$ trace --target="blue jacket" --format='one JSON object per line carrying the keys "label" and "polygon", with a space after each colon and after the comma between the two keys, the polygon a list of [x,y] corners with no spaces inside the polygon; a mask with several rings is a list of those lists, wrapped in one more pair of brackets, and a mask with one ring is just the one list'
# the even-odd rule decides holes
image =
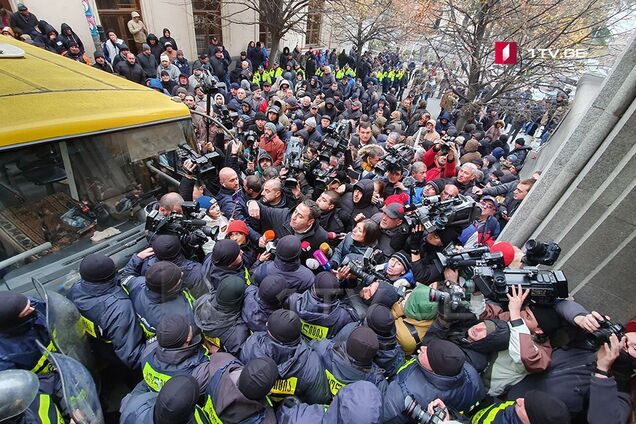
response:
{"label": "blue jacket", "polygon": [[384,422],[391,423],[410,423],[415,422],[403,415],[405,397],[409,395],[425,408],[431,401],[437,398],[443,399],[446,406],[459,410],[468,410],[471,405],[484,397],[485,391],[477,371],[469,364],[465,363],[462,370],[458,375],[450,377],[437,375],[424,369],[415,358],[412,363],[399,371],[396,378],[390,383],[384,398]]}
{"label": "blue jacket", "polygon": [[304,402],[321,404],[328,403],[331,398],[324,370],[319,356],[302,340],[295,346],[284,345],[275,341],[265,332],[256,332],[247,339],[241,350],[240,359],[244,364],[248,363],[251,359],[268,357],[277,362],[280,379],[289,379],[293,377],[297,379],[293,393],[279,393],[283,396],[297,396]]}
{"label": "blue jacket", "polygon": [[215,198],[223,215],[229,219],[243,220],[244,222],[248,222],[248,215],[245,197],[242,191],[234,192],[228,189],[221,187]]}
{"label": "blue jacket", "polygon": [[303,292],[312,287],[315,277],[312,271],[300,264],[298,260],[293,262],[285,262],[276,257],[273,261],[268,261],[259,265],[253,273],[254,284],[259,285],[262,280],[267,276],[272,275],[280,275],[284,277],[288,283],[287,287],[294,290],[299,293]]}
{"label": "blue jacket", "polygon": [[[325,338],[332,338],[347,324],[358,321],[359,317],[356,311],[348,305],[343,303],[337,299],[328,303],[316,297],[313,292],[313,288],[301,294],[297,293],[292,294],[288,300],[289,309],[296,312],[303,322],[319,326],[329,328]],[[305,331],[303,325],[303,334],[311,338]]]}
{"label": "blue jacket", "polygon": [[266,324],[269,317],[276,309],[270,309],[260,298],[258,292],[258,287],[254,285],[249,285],[246,290],[243,302],[242,317],[247,326],[252,332],[263,331],[267,330]]}
{"label": "blue jacket", "polygon": [[[154,424],[154,408],[158,394],[155,392],[141,392],[136,390],[125,396],[121,403],[120,410],[120,424]],[[197,405],[195,411],[192,417],[188,420],[187,424],[197,424],[209,422],[202,409]]]}
{"label": "blue jacket", "polygon": [[162,299],[162,295],[158,293],[151,291],[146,287],[145,277],[130,278],[122,282],[123,287],[127,290],[132,302],[147,339],[153,337],[156,332],[156,328],[161,319],[164,315],[183,315],[189,317],[193,327],[196,327],[192,308],[194,300],[187,292],[180,292],[174,297]]}
{"label": "blue jacket", "polygon": [[248,281],[249,277],[249,272],[242,263],[237,266],[232,268],[228,267],[220,267],[215,265],[212,260],[212,255],[208,254],[204,260],[202,267],[198,269],[198,275],[193,276],[194,286],[199,287],[205,286],[208,292],[215,292],[220,282],[227,277],[232,276],[237,276],[243,279],[247,285],[251,285],[251,281]]}
{"label": "blue jacket", "polygon": [[358,381],[368,381],[376,385],[383,394],[387,389],[387,383],[382,370],[374,363],[368,368],[354,364],[346,352],[346,342],[342,342],[336,343],[330,340],[325,340],[318,342],[312,342],[311,345],[318,355],[319,355],[329,383],[329,390],[331,395],[335,396],[341,388],[348,384]]}
{"label": "blue jacket", "polygon": [[355,423],[378,424],[382,423],[382,394],[373,384],[366,381],[358,381],[343,387],[338,393],[327,409],[322,405],[310,405],[302,403],[295,406],[282,405],[278,410],[277,417],[279,424],[303,424],[307,423],[322,424],[351,424]]}
{"label": "blue jacket", "polygon": [[99,283],[92,283],[81,279],[72,286],[67,296],[75,305],[86,321],[88,332],[96,341],[96,350],[104,356],[106,360],[116,358],[131,369],[139,367],[139,360],[145,341],[142,329],[139,323],[131,300],[119,284],[119,276],[109,282]]}

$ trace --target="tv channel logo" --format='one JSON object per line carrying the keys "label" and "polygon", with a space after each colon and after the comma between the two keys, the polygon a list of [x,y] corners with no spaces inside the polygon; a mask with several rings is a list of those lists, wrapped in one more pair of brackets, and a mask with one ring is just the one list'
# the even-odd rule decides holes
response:
{"label": "tv channel logo", "polygon": [[517,62],[517,42],[495,42],[495,59],[494,63],[498,65],[515,65]]}

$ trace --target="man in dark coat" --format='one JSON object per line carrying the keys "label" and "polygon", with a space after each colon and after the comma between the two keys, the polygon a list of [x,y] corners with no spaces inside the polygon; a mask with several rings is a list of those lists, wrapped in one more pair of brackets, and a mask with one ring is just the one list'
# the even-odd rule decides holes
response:
{"label": "man in dark coat", "polygon": [[380,235],[378,239],[377,247],[388,257],[397,251],[402,249],[410,233],[410,229],[404,218],[404,206],[399,203],[392,203],[382,208],[382,213],[375,214],[371,219],[380,225]]}
{"label": "man in dark coat", "polygon": [[75,42],[80,49],[80,54],[84,55],[85,49],[83,43],[81,40],[68,24],[62,23],[61,27],[61,31],[59,35],[60,40],[66,45],[67,49],[70,48],[70,43]]}
{"label": "man in dark coat", "polygon": [[142,51],[137,56],[137,63],[141,66],[144,71],[146,78],[156,78],[156,71],[159,65],[154,55],[153,56],[150,46],[146,43],[142,43]]}
{"label": "man in dark coat", "polygon": [[128,52],[126,56],[126,60],[118,62],[115,68],[115,72],[122,76],[130,81],[136,82],[143,85],[146,79],[145,73],[143,69],[140,65],[136,63],[136,59],[133,53]]}
{"label": "man in dark coat", "polygon": [[265,277],[275,275],[280,275],[284,277],[287,283],[286,288],[301,293],[310,288],[314,282],[314,274],[308,268],[301,264],[300,258],[301,252],[301,240],[296,236],[292,235],[288,235],[281,238],[276,245],[276,255],[274,259],[263,263],[254,269],[253,275],[254,279],[254,284],[259,285]]}
{"label": "man in dark coat", "polygon": [[39,21],[35,15],[29,12],[28,8],[24,4],[20,3],[18,5],[18,11],[14,13],[10,16],[10,26],[15,28],[19,28],[23,34],[27,34],[31,36],[34,40],[42,35],[35,29],[38,25]]}

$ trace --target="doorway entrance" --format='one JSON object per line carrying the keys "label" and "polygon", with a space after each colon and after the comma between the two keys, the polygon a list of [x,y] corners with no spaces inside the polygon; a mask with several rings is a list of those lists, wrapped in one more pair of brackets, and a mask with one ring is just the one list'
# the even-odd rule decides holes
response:
{"label": "doorway entrance", "polygon": [[135,11],[139,12],[144,19],[143,13],[140,6],[139,0],[96,0],[97,8],[102,26],[105,31],[114,30],[119,38],[123,40],[134,54],[138,53],[136,44],[131,33],[128,30],[127,23],[131,18],[131,13]]}

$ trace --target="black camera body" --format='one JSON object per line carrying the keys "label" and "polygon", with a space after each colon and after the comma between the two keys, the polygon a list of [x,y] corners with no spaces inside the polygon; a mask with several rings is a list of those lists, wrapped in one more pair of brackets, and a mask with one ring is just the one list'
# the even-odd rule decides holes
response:
{"label": "black camera body", "polygon": [[368,286],[377,280],[385,281],[385,277],[376,271],[375,269],[378,264],[378,258],[382,256],[382,252],[375,250],[372,248],[367,248],[361,259],[353,259],[349,256],[345,257],[341,265],[349,267],[351,272],[364,286]]}
{"label": "black camera body", "polygon": [[243,133],[243,144],[245,147],[245,157],[248,162],[255,162],[258,158],[259,152],[259,148],[257,147],[258,137],[255,131],[250,130]]}
{"label": "black camera body", "polygon": [[467,225],[473,221],[481,214],[481,210],[473,198],[461,195],[442,202],[439,196],[425,197],[420,205],[408,206],[406,208],[405,220],[411,229],[418,225],[423,225],[425,234],[426,235],[435,231],[442,230],[448,226],[459,225]]}
{"label": "black camera body", "polygon": [[478,290],[482,292],[485,297],[500,303],[508,303],[507,295],[510,291],[511,287],[520,285],[522,289],[530,289],[529,299],[540,305],[553,305],[558,299],[566,299],[569,295],[567,278],[561,270],[554,271],[540,270],[534,268],[512,269],[508,268],[502,269],[487,267],[474,267],[473,280]]}
{"label": "black camera body", "polygon": [[540,242],[533,239],[529,239],[524,246],[526,251],[524,261],[527,264],[531,266],[536,266],[540,264],[551,266],[556,262],[561,252],[560,246],[554,242]]}
{"label": "black camera body", "polygon": [[414,157],[415,152],[412,148],[404,144],[401,144],[387,149],[387,152],[383,159],[377,163],[374,169],[374,172],[379,175],[383,175],[387,172],[394,171],[400,169],[407,169]]}
{"label": "black camera body", "polygon": [[586,345],[591,348],[596,350],[605,344],[609,342],[611,335],[615,334],[619,341],[625,336],[625,329],[622,324],[618,323],[614,323],[607,319],[599,322],[600,328],[586,337]]}
{"label": "black camera body", "polygon": [[434,407],[434,415],[429,415],[426,409],[419,404],[411,395],[406,395],[404,403],[404,415],[422,424],[442,424],[446,415],[445,411],[439,407]]}
{"label": "black camera body", "polygon": [[470,291],[456,284],[448,284],[442,289],[431,289],[429,292],[429,301],[434,302],[439,302],[441,311],[446,309],[446,303],[451,311],[457,311],[464,301],[470,301],[471,295]]}
{"label": "black camera body", "polygon": [[302,151],[302,146],[298,143],[294,143],[289,152],[285,156],[283,164],[283,167],[287,169],[292,172],[303,172],[305,169],[305,165],[303,160]]}
{"label": "black camera body", "polygon": [[475,267],[505,268],[502,252],[495,252],[491,253],[487,245],[475,248],[462,250],[446,249],[442,252],[437,252],[437,260],[434,262],[441,273],[445,267],[457,270],[463,270]]}
{"label": "black camera body", "polygon": [[196,165],[195,172],[202,177],[215,174],[217,170],[214,164],[214,160],[218,158],[219,154],[216,152],[212,152],[202,155],[189,145],[185,143],[179,145],[176,151],[179,158],[182,162],[188,159]]}
{"label": "black camera body", "polygon": [[349,138],[351,131],[351,123],[347,120],[342,120],[336,123],[334,122],[325,129],[325,135],[323,138],[322,143],[321,156],[327,157],[327,158],[340,152],[344,153],[348,150],[349,144]]}

